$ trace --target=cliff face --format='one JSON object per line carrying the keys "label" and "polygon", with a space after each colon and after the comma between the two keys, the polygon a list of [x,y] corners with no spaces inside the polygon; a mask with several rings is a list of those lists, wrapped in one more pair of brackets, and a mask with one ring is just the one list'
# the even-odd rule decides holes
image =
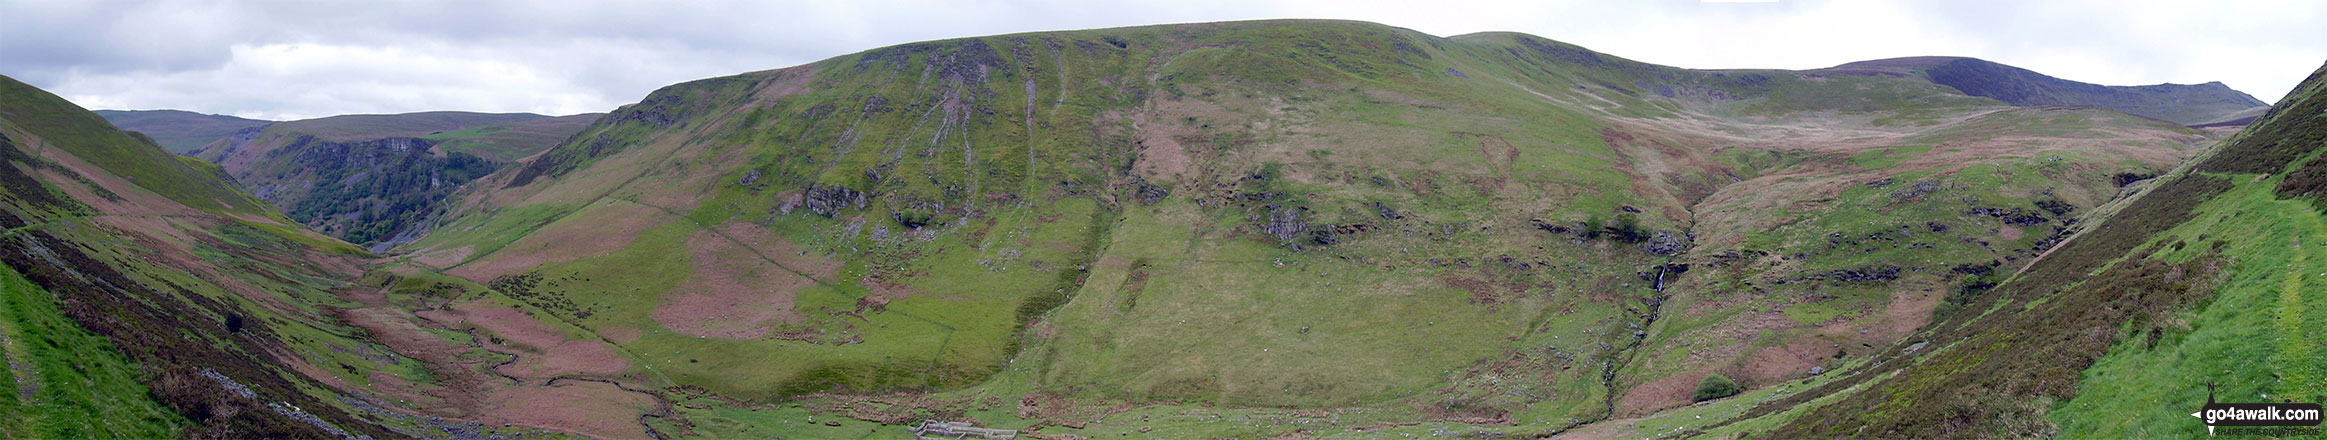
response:
{"label": "cliff face", "polygon": [[277,206],[286,215],[319,231],[356,243],[380,242],[414,226],[417,221],[436,212],[440,200],[466,182],[493,171],[499,165],[465,153],[431,154],[432,142],[417,138],[391,138],[349,142],[328,141],[305,135],[290,144],[267,152],[262,162],[269,166],[243,170],[236,179],[257,196]]}
{"label": "cliff face", "polygon": [[429,112],[394,115],[354,115],[296,121],[243,129],[187,154],[217,163],[240,186],[279,208],[283,213],[323,233],[383,249],[415,234],[420,219],[436,214],[441,199],[465,183],[523,157],[537,153],[573,134],[599,115],[587,114],[553,118],[527,114],[492,114],[457,112]]}

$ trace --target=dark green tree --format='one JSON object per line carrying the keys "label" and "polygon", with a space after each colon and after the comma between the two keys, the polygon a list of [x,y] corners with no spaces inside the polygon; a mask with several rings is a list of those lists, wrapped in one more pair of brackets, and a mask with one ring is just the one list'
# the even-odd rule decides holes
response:
{"label": "dark green tree", "polygon": [[1693,393],[1693,401],[1700,402],[1732,396],[1740,392],[1739,387],[1732,381],[1724,376],[1717,374],[1712,374],[1701,380]]}

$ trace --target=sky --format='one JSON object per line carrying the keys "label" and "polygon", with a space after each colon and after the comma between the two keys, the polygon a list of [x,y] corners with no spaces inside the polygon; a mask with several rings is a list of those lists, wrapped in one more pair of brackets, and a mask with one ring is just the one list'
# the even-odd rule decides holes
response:
{"label": "sky", "polygon": [[1558,1],[1180,0],[1153,2],[1097,0],[794,1],[402,0],[390,1],[0,0],[0,72],[94,109],[178,109],[272,120],[291,120],[342,114],[451,110],[568,114],[605,111],[639,100],[655,88],[688,80],[796,65],[903,42],[1022,32],[1251,19],[1328,18],[1371,21],[1442,36],[1488,31],[1523,32],[1631,59],[1686,68],[1820,68],[1859,60],[1928,55],[1972,56],[2068,79],[2110,85],[2223,82],[2268,102],[2277,100],[2327,59],[2327,1],[2259,1],[2024,1],[1612,0]]}

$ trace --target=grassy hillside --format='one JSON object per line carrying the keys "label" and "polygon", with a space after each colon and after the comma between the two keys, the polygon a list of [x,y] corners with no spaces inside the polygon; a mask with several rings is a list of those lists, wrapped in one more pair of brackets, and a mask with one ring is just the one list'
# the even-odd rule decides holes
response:
{"label": "grassy hillside", "polygon": [[[462,299],[485,288],[444,276],[378,265],[363,250],[261,211],[204,210],[170,197],[181,194],[138,184],[161,176],[150,164],[167,162],[195,171],[175,178],[198,180],[239,199],[251,198],[224,185],[217,167],[176,157],[101,124],[76,124],[97,116],[67,103],[33,107],[46,92],[6,81],[10,107],[0,117],[0,245],[0,309],[0,379],[9,389],[0,400],[0,434],[10,437],[379,438],[534,438],[557,437],[642,438],[654,435],[635,418],[657,405],[652,396],[596,379],[568,375],[571,363],[546,363],[532,349],[557,330],[513,326],[505,319],[478,326],[460,317],[486,303]],[[82,153],[121,155],[97,160]]]}
{"label": "grassy hillside", "polygon": [[450,131],[439,132],[420,137],[435,142],[437,150],[446,154],[457,153],[467,154],[498,162],[510,162],[543,151],[565,140],[583,127],[603,115],[598,112],[476,126]]}
{"label": "grassy hillside", "polygon": [[97,110],[97,114],[122,130],[139,132],[151,137],[165,150],[175,153],[184,153],[226,137],[238,130],[254,127],[262,127],[274,122],[219,115],[202,114],[178,110]]}
{"label": "grassy hillside", "polygon": [[[1364,22],[1285,20],[1030,33],[901,44],[799,66],[675,84],[599,117],[435,113],[329,118],[237,132],[183,161],[83,110],[10,79],[0,120],[0,286],[0,350],[17,393],[1,401],[10,436],[387,437],[890,437],[921,419],[947,419],[1059,437],[1713,437],[2192,436],[2174,403],[2209,381],[2229,399],[2320,398],[2312,274],[2325,185],[2317,79],[2218,148],[2216,134],[2106,108],[2012,104],[1914,63],[1811,71],[1682,69],[1642,63],[1530,35],[1500,32],[1441,37]],[[1717,374],[1742,393],[1698,403],[1693,389]],[[379,245],[380,257],[296,223]],[[267,212],[259,197],[281,204],[299,223]]]}
{"label": "grassy hillside", "polygon": [[2327,399],[2327,385],[2315,372],[2327,370],[2317,335],[2327,324],[2306,309],[2322,300],[2314,274],[2327,272],[2315,248],[2327,235],[2327,200],[2317,196],[2327,141],[2327,69],[2319,71],[2249,128],[2164,177],[2134,185],[2129,194],[2090,217],[2096,225],[2028,264],[2003,268],[1993,289],[1961,289],[1950,293],[1936,323],[1865,361],[1790,387],[1792,392],[1760,396],[1721,411],[1675,411],[1635,421],[1616,431],[1639,435],[1726,438],[1742,435],[1781,437],[1994,437],[2159,438],[2203,436],[2207,429],[2187,414],[2211,399],[2225,402],[2316,401]]}
{"label": "grassy hillside", "polygon": [[0,436],[11,438],[155,438],[173,436],[188,423],[185,418],[147,397],[148,390],[139,371],[105,339],[91,334],[63,316],[50,293],[30,283],[14,270],[0,266],[0,304],[7,312],[0,322],[0,355],[7,368],[0,370],[0,384],[9,385],[11,391],[0,395]]}
{"label": "grassy hillside", "polygon": [[[2203,132],[2110,110],[2010,106],[1916,76],[1758,70],[1696,71],[1640,63],[1533,36],[1497,32],[1443,38],[1368,23],[1268,20],[979,37],[893,46],[796,67],[675,84],[597,120],[565,143],[473,183],[422,238],[396,249],[397,261],[488,286],[493,303],[526,309],[585,345],[626,357],[617,381],[670,391],[676,414],[650,421],[659,431],[728,436],[857,432],[931,416],[1081,435],[1263,436],[1379,429],[1418,434],[1441,428],[1538,435],[1685,406],[1697,380],[1719,373],[1760,394],[1891,351],[1946,309],[1949,292],[1982,290],[2081,230],[2089,214],[2212,142]],[[786,425],[807,416],[839,426]]]}
{"label": "grassy hillside", "polygon": [[397,114],[344,115],[285,122],[283,129],[318,136],[330,140],[350,141],[394,137],[417,137],[445,131],[453,131],[477,126],[515,123],[550,118],[542,115],[527,113],[486,113],[451,111],[435,111]]}
{"label": "grassy hillside", "polygon": [[0,77],[0,98],[9,104],[0,108],[0,114],[14,130],[41,133],[42,145],[49,146],[120,175],[138,187],[194,208],[220,214],[246,214],[279,218],[266,204],[233,189],[230,185],[176,159],[151,141],[116,129],[103,119],[54,95],[11,78]]}

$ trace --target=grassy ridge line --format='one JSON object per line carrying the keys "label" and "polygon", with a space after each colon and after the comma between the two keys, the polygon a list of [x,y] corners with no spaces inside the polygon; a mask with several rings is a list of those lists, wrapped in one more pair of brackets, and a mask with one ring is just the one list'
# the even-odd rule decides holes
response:
{"label": "grassy ridge line", "polygon": [[224,137],[239,129],[270,124],[274,122],[223,115],[203,114],[178,110],[98,110],[94,112],[123,130],[139,132],[155,139],[158,145],[173,153],[181,153],[195,149]]}
{"label": "grassy ridge line", "polygon": [[11,77],[0,76],[0,100],[10,103],[0,113],[7,121],[25,131],[42,134],[46,144],[62,149],[83,160],[121,176],[140,187],[195,208],[225,214],[235,213],[266,216],[273,211],[266,205],[199,170],[193,169],[159,147],[126,134],[101,118],[55,95],[23,83]]}

